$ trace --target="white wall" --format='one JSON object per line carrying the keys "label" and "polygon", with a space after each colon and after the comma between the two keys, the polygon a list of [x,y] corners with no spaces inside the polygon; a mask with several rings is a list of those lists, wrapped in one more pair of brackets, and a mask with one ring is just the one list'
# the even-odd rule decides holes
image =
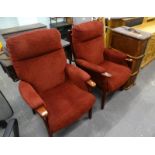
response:
{"label": "white wall", "polygon": [[38,23],[37,18],[38,17],[32,17],[34,18],[30,17],[19,17],[17,18],[19,26],[32,24],[37,23]]}
{"label": "white wall", "polygon": [[74,25],[82,23],[87,22],[92,20],[92,17],[73,17],[73,23]]}
{"label": "white wall", "polygon": [[0,29],[13,27],[16,26],[18,26],[18,21],[16,17],[0,17]]}
{"label": "white wall", "polygon": [[[38,23],[42,23],[46,25],[48,26],[46,27],[49,27],[49,23],[50,21],[48,17],[0,17],[0,29],[13,27],[16,26],[26,25],[31,24]],[[84,22],[91,21],[92,19],[92,17],[73,17],[73,23],[76,24],[82,23]]]}
{"label": "white wall", "polygon": [[47,17],[0,17],[0,29],[8,28],[18,26],[31,24],[38,23],[42,23],[48,26],[46,27],[49,27],[49,18]]}

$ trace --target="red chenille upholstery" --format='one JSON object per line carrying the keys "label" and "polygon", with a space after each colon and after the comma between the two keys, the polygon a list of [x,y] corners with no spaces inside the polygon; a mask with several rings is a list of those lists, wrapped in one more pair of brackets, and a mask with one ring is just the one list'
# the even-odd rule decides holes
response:
{"label": "red chenille upholstery", "polygon": [[43,105],[46,106],[45,102],[43,100],[38,94],[35,90],[29,83],[22,81],[20,81],[19,86],[20,94],[21,92],[22,96],[27,103],[29,103],[29,106],[33,109],[35,109]]}
{"label": "red chenille upholstery", "polygon": [[117,50],[105,48],[104,51],[104,56],[106,60],[111,61],[115,63],[122,64],[122,65],[126,65],[128,64],[124,61],[127,57],[127,55],[126,54],[121,52]]}
{"label": "red chenille upholstery", "polygon": [[70,81],[66,81],[66,82],[56,87],[55,89],[47,91],[43,96],[44,101],[47,103],[47,107],[49,114],[49,119],[48,119],[50,131],[55,132],[60,129],[65,127],[72,123],[76,120],[80,118],[82,115],[90,110],[92,106],[95,101],[95,97],[91,94],[81,89],[73,83]]}
{"label": "red chenille upholstery", "polygon": [[18,76],[21,80],[19,86],[20,92],[24,99],[29,104],[31,108],[35,109],[42,105],[46,107],[48,112],[48,116],[47,120],[48,122],[49,132],[52,133],[57,131],[62,128],[66,127],[81,117],[84,113],[89,111],[92,107],[95,101],[95,97],[87,91],[86,81],[90,80],[90,76],[85,72],[79,68],[67,64],[65,54],[61,44],[61,37],[59,32],[55,29],[49,29],[51,30],[44,29],[46,30],[38,30],[19,35],[8,39],[7,42],[7,46],[11,55],[14,67]]}
{"label": "red chenille upholstery", "polygon": [[[103,27],[102,23],[98,22],[87,22],[89,23],[85,23],[74,26],[72,34],[72,38],[73,46],[75,54],[78,59],[83,59],[95,64],[101,64],[99,63],[103,62],[103,52],[104,48],[103,39]],[[95,26],[95,30],[94,32],[94,28]],[[97,51],[99,52],[96,52]]]}
{"label": "red chenille upholstery", "polygon": [[[127,55],[119,51],[118,51],[111,49],[104,48],[103,35],[103,23],[101,22],[96,21],[92,21],[90,22],[84,23],[77,25],[74,26],[72,30],[72,43],[76,64],[89,73],[100,88],[107,92],[112,92],[118,89],[126,83],[129,78],[131,74],[131,70],[127,67],[127,64],[125,60],[127,57]],[[109,72],[113,76],[109,77],[104,77],[104,73]]]}
{"label": "red chenille upholstery", "polygon": [[110,73],[112,76],[109,78],[107,78],[107,86],[106,90],[107,90],[112,92],[120,88],[120,86],[122,86],[129,78],[131,73],[130,69],[125,66],[115,63],[114,63],[110,61],[105,60],[102,64],[99,64],[105,68],[106,72]]}

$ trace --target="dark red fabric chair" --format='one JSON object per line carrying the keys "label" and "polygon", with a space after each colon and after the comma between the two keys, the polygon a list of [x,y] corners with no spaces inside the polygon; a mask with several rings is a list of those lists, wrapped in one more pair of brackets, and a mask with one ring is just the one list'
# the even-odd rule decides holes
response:
{"label": "dark red fabric chair", "polygon": [[7,41],[7,46],[11,55],[12,62],[14,67],[17,74],[20,79],[19,88],[21,94],[24,99],[29,105],[30,107],[40,114],[47,124],[50,135],[55,132],[69,125],[81,117],[84,113],[89,112],[89,118],[91,118],[91,110],[93,105],[95,101],[95,97],[87,91],[90,86],[94,87],[95,83],[90,80],[90,76],[85,72],[79,68],[75,66],[67,64],[65,54],[61,44],[61,37],[59,32],[55,29],[48,30],[38,30],[19,35],[15,37],[9,38]]}
{"label": "dark red fabric chair", "polygon": [[[89,73],[92,77],[92,78],[96,83],[103,91],[102,102],[101,107],[103,110],[104,106],[105,98],[107,93],[114,92],[125,84],[129,78],[131,74],[131,70],[129,68],[127,64],[128,64],[126,60],[128,60],[127,55],[119,51],[113,50],[115,49],[110,49],[104,48],[103,22],[93,21],[91,22],[84,23],[77,25],[74,26],[71,33],[72,43],[73,52],[75,57],[76,64],[83,69]],[[132,61],[131,58],[130,61]]]}

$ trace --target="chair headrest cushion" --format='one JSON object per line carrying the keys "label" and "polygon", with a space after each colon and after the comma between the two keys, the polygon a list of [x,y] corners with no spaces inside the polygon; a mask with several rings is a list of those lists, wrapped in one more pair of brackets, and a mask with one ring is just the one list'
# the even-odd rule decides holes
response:
{"label": "chair headrest cushion", "polygon": [[74,26],[72,30],[72,32],[73,38],[74,38],[82,42],[85,41],[90,40],[94,38],[96,38],[102,36],[103,36],[103,23],[98,21],[89,21],[91,22],[84,23],[77,25]]}
{"label": "chair headrest cushion", "polygon": [[46,54],[57,50],[62,48],[61,41],[61,36],[58,30],[54,29],[39,29],[41,30],[36,30],[17,35],[18,36],[11,37],[7,39],[7,47],[11,56],[13,60],[20,60],[32,58]]}

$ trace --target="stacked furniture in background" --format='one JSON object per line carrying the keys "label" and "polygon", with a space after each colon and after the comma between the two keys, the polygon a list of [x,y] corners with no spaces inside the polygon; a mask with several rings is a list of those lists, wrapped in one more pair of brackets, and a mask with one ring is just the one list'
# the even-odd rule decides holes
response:
{"label": "stacked furniture in background", "polygon": [[9,37],[14,36],[20,33],[25,32],[26,32],[38,29],[42,29],[47,28],[47,26],[41,23],[35,23],[37,24],[32,24],[24,26],[19,26],[11,28],[4,29],[0,29],[0,33],[3,37],[5,40]]}
{"label": "stacked furniture in background", "polygon": [[58,29],[61,34],[61,38],[65,40],[68,40],[68,31],[71,30],[73,21],[74,20],[70,17],[50,17],[50,28],[54,28]]}
{"label": "stacked furniture in background", "polygon": [[147,44],[147,46],[144,52],[145,53],[140,67],[142,68],[146,66],[148,64],[153,60],[155,59],[155,17],[121,17],[119,18],[114,18],[106,19],[106,24],[108,27],[106,34],[107,38],[106,41],[107,47],[108,47],[112,46],[110,45],[112,34],[111,29],[123,26],[133,27],[132,28],[140,30],[151,33],[151,35],[152,35]]}
{"label": "stacked furniture in background", "polygon": [[55,29],[46,29],[34,31],[10,38],[7,41],[7,46],[10,54],[13,61],[13,65],[20,80],[19,87],[20,92],[22,96],[29,106],[39,114],[44,120],[47,126],[50,135],[59,130],[66,127],[74,122],[87,112],[88,112],[90,119],[92,114],[92,108],[95,101],[95,96],[88,92],[89,87],[94,87],[95,83],[90,80],[90,76],[85,72],[78,68],[72,65],[66,63],[65,53],[61,44],[61,37],[59,32]]}
{"label": "stacked furniture in background", "polygon": [[107,23],[109,27],[114,28],[122,26],[126,26],[131,27],[133,26],[142,24],[144,17],[116,17],[114,18],[115,17],[111,18],[108,20],[107,18]]}
{"label": "stacked furniture in background", "polygon": [[109,19],[107,18],[106,17],[105,23],[107,24],[104,24],[110,28],[111,29],[107,29],[106,36],[107,36],[106,39],[106,47],[109,47],[111,38],[111,30],[109,30],[117,27],[126,26],[131,27],[133,26],[142,24],[144,17],[113,17]]}
{"label": "stacked furniture in background", "polygon": [[75,59],[76,64],[83,69],[89,73],[98,86],[103,91],[101,106],[102,110],[104,108],[105,98],[107,93],[113,92],[121,88],[128,80],[130,76],[131,72],[128,66],[128,59],[126,54],[116,50],[108,49],[104,48],[104,43],[103,26],[103,22],[96,21],[92,21],[92,22],[83,23],[78,25],[75,25],[72,30],[71,37],[72,35],[72,41],[73,51]]}

